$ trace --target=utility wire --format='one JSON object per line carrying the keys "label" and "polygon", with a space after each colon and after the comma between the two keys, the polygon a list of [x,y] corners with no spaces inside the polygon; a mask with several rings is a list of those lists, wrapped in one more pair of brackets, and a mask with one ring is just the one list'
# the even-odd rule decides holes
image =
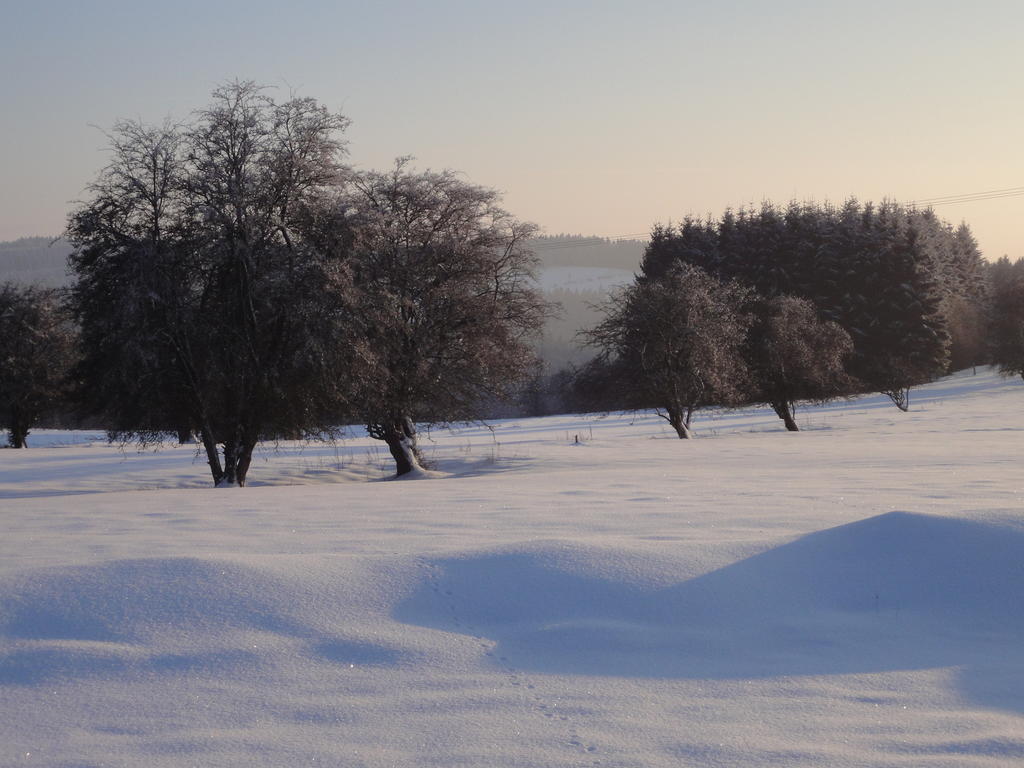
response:
{"label": "utility wire", "polygon": [[923,199],[909,202],[907,205],[934,206],[1012,197],[1024,195],[1024,187],[1012,188],[965,194]]}

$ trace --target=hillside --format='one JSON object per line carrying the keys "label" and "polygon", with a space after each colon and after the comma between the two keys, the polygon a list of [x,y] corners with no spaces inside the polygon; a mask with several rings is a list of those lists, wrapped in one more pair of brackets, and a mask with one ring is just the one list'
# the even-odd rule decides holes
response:
{"label": "hillside", "polygon": [[1024,755],[1024,616],[1020,609],[1024,536],[1017,454],[1024,431],[1024,383],[981,369],[916,389],[910,413],[900,413],[880,396],[799,410],[802,433],[789,433],[765,410],[702,413],[695,422],[700,439],[681,442],[652,414],[516,420],[431,433],[432,479],[387,483],[386,450],[357,433],[334,447],[291,443],[262,446],[247,489],[210,490],[202,461],[191,446],[142,451],[103,445],[100,434],[36,432],[34,450],[0,452],[0,494],[5,535],[0,538],[0,764],[174,767],[190,765],[513,766],[948,766],[1012,766]]}
{"label": "hillside", "polygon": [[[644,243],[638,240],[614,241],[592,236],[564,236],[538,237],[534,242],[534,248],[540,260],[541,273],[548,275],[547,282],[554,280],[561,286],[582,282],[579,287],[584,290],[593,279],[590,273],[605,271],[614,274],[620,272],[633,273],[643,254]],[[0,281],[33,282],[51,286],[64,284],[67,280],[66,259],[71,250],[69,244],[61,238],[27,237],[12,241],[0,241]]]}
{"label": "hillside", "polygon": [[[591,306],[604,300],[610,288],[630,280],[642,256],[644,243],[634,240],[617,242],[595,237],[576,236],[538,237],[535,247],[540,263],[538,282],[550,299],[562,307],[560,314],[547,322],[538,346],[550,372],[571,364],[579,364],[589,357],[589,352],[579,346],[576,337],[577,331],[593,326],[600,316]],[[0,283],[8,281],[54,287],[69,284],[66,261],[71,247],[65,240],[38,237],[0,243]]]}
{"label": "hillside", "polygon": [[580,365],[594,355],[593,351],[583,346],[577,334],[582,330],[591,328],[600,321],[602,314],[596,307],[606,300],[611,289],[631,281],[640,263],[646,243],[639,240],[614,241],[592,236],[560,235],[536,238],[533,247],[540,261],[538,280],[548,300],[559,304],[560,312],[546,322],[538,349],[550,373],[569,365]]}
{"label": "hillside", "polygon": [[66,284],[69,280],[67,269],[67,257],[70,252],[70,245],[65,240],[42,237],[30,237],[12,241],[0,242],[0,282],[10,281],[25,284],[34,284],[49,287],[58,287]]}
{"label": "hillside", "polygon": [[542,269],[565,268],[600,268],[626,271],[631,273],[637,269],[646,247],[646,241],[638,239],[613,240],[596,236],[576,235],[537,236],[531,244],[541,262]]}

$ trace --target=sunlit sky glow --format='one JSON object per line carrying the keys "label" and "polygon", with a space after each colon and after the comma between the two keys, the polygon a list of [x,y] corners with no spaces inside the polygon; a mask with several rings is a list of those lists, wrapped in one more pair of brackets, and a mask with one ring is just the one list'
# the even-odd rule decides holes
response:
{"label": "sunlit sky glow", "polygon": [[[104,162],[102,132],[120,118],[186,119],[218,84],[238,77],[309,95],[350,117],[350,160],[359,167],[386,167],[396,155],[414,155],[420,167],[460,169],[470,180],[503,190],[506,208],[551,232],[615,235],[647,232],[654,223],[770,200],[916,199],[1024,187],[1023,3],[1018,0],[814,2],[713,1],[549,2],[193,2],[0,0],[0,240],[60,233],[70,206]],[[969,222],[987,258],[1024,256],[1024,194],[936,208],[943,219]]]}

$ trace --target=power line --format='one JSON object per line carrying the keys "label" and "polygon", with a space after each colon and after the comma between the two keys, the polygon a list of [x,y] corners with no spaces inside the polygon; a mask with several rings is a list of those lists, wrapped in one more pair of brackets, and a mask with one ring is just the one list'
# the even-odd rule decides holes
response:
{"label": "power line", "polygon": [[932,207],[940,205],[953,204],[1021,196],[1024,195],[1024,186],[1004,189],[954,195],[910,201],[909,205]]}

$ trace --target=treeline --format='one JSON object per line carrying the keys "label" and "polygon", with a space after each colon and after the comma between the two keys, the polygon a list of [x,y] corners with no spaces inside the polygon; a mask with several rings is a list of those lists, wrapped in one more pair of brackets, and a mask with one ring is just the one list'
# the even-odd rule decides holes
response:
{"label": "treeline", "polygon": [[646,242],[640,239],[611,239],[591,236],[560,234],[558,235],[539,235],[532,239],[530,244],[543,267],[590,267],[619,269],[633,271],[644,253]]}
{"label": "treeline", "polygon": [[920,211],[893,203],[862,205],[852,199],[840,207],[795,204],[728,211],[717,220],[687,218],[677,226],[656,226],[634,283],[615,294],[605,307],[605,319],[584,336],[600,353],[576,375],[573,398],[585,408],[658,408],[683,438],[689,436],[689,419],[694,410],[707,405],[770,404],[792,430],[794,404],[871,391],[883,392],[905,411],[911,388],[955,369],[990,361],[1000,364],[1004,371],[1019,373],[1024,292],[1020,262],[986,265],[966,223],[954,228],[928,210]]}
{"label": "treeline", "polygon": [[[984,263],[969,228],[896,203],[763,206],[656,228],[637,265],[638,244],[575,237],[537,238],[535,227],[504,212],[495,191],[467,183],[456,172],[419,172],[402,158],[388,171],[356,171],[344,164],[346,119],[305,97],[278,103],[253,83],[233,83],[215,90],[211,103],[187,124],[120,122],[110,131],[110,158],[67,223],[72,285],[66,290],[0,285],[0,421],[17,447],[45,412],[62,412],[103,425],[114,439],[199,438],[215,485],[244,485],[254,446],[260,439],[329,437],[340,423],[363,423],[371,436],[386,442],[401,475],[421,466],[415,426],[520,412],[656,408],[686,438],[694,411],[709,405],[769,404],[792,430],[795,404],[880,390],[906,410],[910,389],[956,368],[994,361],[1006,372],[1024,375],[1024,261]],[[577,370],[545,373],[536,353],[538,333],[557,312],[538,287],[536,248],[549,263],[635,270],[635,279],[594,311],[579,294],[562,293],[567,309],[544,351],[569,354],[566,335],[589,314],[589,328],[579,340],[597,352]]]}

